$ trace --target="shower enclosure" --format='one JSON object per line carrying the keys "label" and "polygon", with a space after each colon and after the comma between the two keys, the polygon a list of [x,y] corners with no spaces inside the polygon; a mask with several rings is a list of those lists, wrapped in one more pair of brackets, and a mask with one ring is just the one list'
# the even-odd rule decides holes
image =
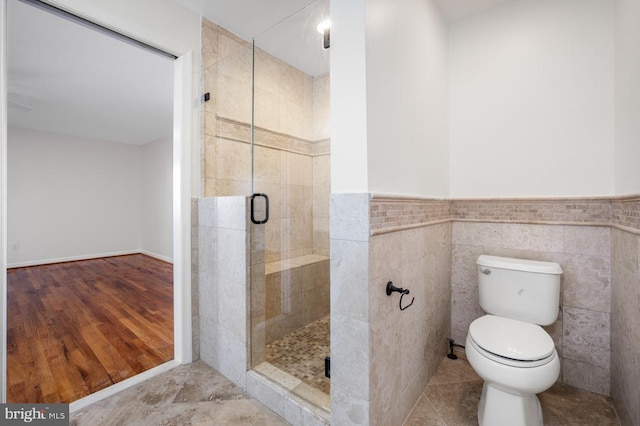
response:
{"label": "shower enclosure", "polygon": [[[249,262],[237,266],[238,247],[245,247],[244,233],[238,234],[235,229],[211,230],[211,216],[203,215],[199,220],[202,227],[199,245],[199,325],[201,357],[238,382],[243,382],[247,367],[278,382],[294,394],[322,408],[329,409],[329,379],[325,377],[325,358],[329,356],[329,197],[330,191],[329,50],[324,47],[327,37],[316,28],[329,17],[329,0],[319,0],[260,34],[250,43],[209,21],[203,21],[202,47],[204,102],[201,166],[204,197],[199,204],[208,210],[213,203],[237,203],[239,198],[253,195],[246,204],[253,222],[248,224]],[[249,289],[244,287],[246,275],[250,275]],[[226,209],[221,208],[216,214],[223,215]]]}
{"label": "shower enclosure", "polygon": [[313,3],[254,38],[252,49],[252,115],[251,140],[252,194],[267,194],[268,209],[262,195],[254,197],[251,231],[251,300],[250,319],[251,367],[286,386],[289,390],[320,406],[328,408],[330,384],[325,374],[325,358],[329,357],[329,312],[330,308],[329,243],[329,197],[330,191],[329,52],[322,24],[329,19],[329,0],[321,0]]}

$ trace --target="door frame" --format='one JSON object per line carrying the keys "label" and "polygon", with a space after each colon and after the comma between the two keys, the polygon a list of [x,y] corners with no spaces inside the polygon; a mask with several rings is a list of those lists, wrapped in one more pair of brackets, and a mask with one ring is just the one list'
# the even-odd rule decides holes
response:
{"label": "door frame", "polygon": [[[170,369],[178,365],[193,362],[191,296],[191,195],[194,190],[192,168],[193,137],[198,135],[194,130],[197,105],[194,101],[193,71],[197,60],[189,46],[177,46],[173,41],[160,37],[146,29],[134,26],[138,31],[132,31],[130,22],[127,29],[124,22],[94,7],[83,5],[90,10],[84,12],[69,6],[66,0],[47,0],[45,2],[65,11],[164,51],[178,57],[174,62],[173,139],[173,251],[174,270],[173,274],[174,326],[174,359],[166,363],[71,403],[70,408],[72,412]],[[7,358],[7,218],[7,22],[7,0],[0,0],[0,196],[0,330],[2,334],[0,341],[0,402],[6,402]]]}

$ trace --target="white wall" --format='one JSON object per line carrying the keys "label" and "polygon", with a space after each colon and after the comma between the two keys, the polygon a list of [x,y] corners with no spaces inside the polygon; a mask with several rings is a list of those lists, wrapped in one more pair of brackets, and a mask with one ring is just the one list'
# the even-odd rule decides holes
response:
{"label": "white wall", "polygon": [[[174,209],[175,238],[174,245],[174,295],[175,361],[180,362],[190,362],[192,358],[191,305],[191,197],[198,195],[199,171],[200,75],[200,17],[171,0],[140,0],[133,2],[126,0],[51,0],[47,2],[83,17],[179,56],[176,62],[174,78],[175,110],[174,135],[177,142],[174,147],[174,193],[176,197]],[[2,128],[0,132],[0,155],[4,155],[6,144],[6,115],[2,105]],[[0,41],[5,41],[6,27],[5,0],[0,0],[1,11],[0,30]],[[0,213],[0,236],[4,242],[6,235],[6,213],[3,209]],[[6,267],[5,243],[0,248],[0,261],[2,268]],[[0,345],[0,366],[6,365],[5,345]],[[0,162],[0,177],[6,174],[6,165],[3,157]],[[6,58],[6,47],[3,42],[0,46],[0,58]],[[5,396],[5,386],[0,386],[0,398]],[[0,315],[0,328],[4,327],[4,315]],[[6,78],[6,63],[0,72]],[[6,283],[4,277],[1,283],[6,292]],[[6,374],[2,373],[0,377],[5,383]],[[6,91],[3,81],[0,87]],[[3,92],[0,96],[6,98]]]}
{"label": "white wall", "polygon": [[443,197],[448,195],[448,179],[447,62],[447,27],[433,1],[412,0],[400,2],[392,2],[381,0],[331,1],[332,39],[331,52],[332,192],[376,192]]}
{"label": "white wall", "polygon": [[[517,0],[450,26],[450,85],[451,197],[503,197],[611,195],[613,188],[613,11],[611,1],[593,0]],[[620,145],[623,156],[632,150]]]}
{"label": "white wall", "polygon": [[163,139],[141,146],[112,143],[9,127],[8,138],[8,261],[10,266],[44,263],[143,251],[151,255],[168,260],[172,260],[172,139]]}
{"label": "white wall", "polygon": [[614,162],[614,190],[616,195],[636,194],[640,192],[640,54],[640,2],[633,0],[615,0],[615,139]]}
{"label": "white wall", "polygon": [[141,222],[141,251],[169,261],[173,259],[173,243],[172,176],[172,138],[163,138],[146,144],[141,147],[141,210],[140,214]]}
{"label": "white wall", "polygon": [[449,173],[448,124],[447,27],[434,1],[414,0],[397,1],[379,0],[368,0],[366,7],[366,60],[369,191],[433,197],[447,197],[449,193]]}
{"label": "white wall", "polygon": [[365,0],[331,0],[330,5],[331,23],[331,62],[330,85],[331,113],[331,192],[366,192],[368,188],[367,139],[367,110],[366,101],[367,95],[365,49]]}

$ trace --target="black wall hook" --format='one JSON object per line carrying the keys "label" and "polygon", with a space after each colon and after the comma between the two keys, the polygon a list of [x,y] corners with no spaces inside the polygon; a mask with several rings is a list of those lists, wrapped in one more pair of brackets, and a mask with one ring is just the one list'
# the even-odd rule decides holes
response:
{"label": "black wall hook", "polygon": [[387,284],[386,289],[386,293],[389,297],[393,292],[397,292],[401,293],[401,295],[399,303],[399,308],[400,310],[404,310],[411,306],[414,302],[414,298],[413,296],[411,302],[407,305],[403,307],[402,304],[402,300],[404,296],[409,294],[411,292],[407,289],[397,287],[396,288],[390,280]]}

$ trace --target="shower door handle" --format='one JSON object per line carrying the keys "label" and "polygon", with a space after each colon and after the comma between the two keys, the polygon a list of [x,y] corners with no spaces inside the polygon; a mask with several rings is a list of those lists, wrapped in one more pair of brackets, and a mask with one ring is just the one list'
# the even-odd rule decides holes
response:
{"label": "shower door handle", "polygon": [[[253,193],[250,198],[250,214],[251,222],[255,224],[264,224],[268,222],[269,218],[269,199],[266,193]],[[265,205],[264,218],[261,220],[256,219],[255,214],[255,198],[264,198]]]}

